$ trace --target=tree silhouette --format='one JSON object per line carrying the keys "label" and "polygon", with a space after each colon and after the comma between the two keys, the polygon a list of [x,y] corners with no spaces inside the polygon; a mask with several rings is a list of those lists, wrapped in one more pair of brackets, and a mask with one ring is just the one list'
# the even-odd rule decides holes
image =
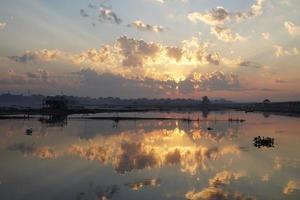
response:
{"label": "tree silhouette", "polygon": [[207,96],[203,96],[202,99],[202,103],[203,105],[207,105],[210,104],[210,101],[208,97]]}

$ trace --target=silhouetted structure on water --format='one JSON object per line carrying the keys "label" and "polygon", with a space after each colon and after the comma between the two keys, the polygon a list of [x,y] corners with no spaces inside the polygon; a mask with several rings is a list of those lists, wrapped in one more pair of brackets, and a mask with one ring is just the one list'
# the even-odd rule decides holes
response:
{"label": "silhouetted structure on water", "polygon": [[274,147],[274,138],[266,137],[267,138],[259,136],[257,138],[256,136],[253,140],[253,142],[254,146],[259,148],[264,147],[271,148],[269,147]]}

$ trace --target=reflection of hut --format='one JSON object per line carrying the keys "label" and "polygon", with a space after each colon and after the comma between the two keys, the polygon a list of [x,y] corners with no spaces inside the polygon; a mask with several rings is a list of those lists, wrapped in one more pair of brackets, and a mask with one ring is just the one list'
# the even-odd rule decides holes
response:
{"label": "reflection of hut", "polygon": [[43,124],[45,124],[50,127],[62,127],[66,125],[67,125],[67,115],[62,113],[63,114],[54,114],[50,115],[47,117],[42,117],[38,120]]}

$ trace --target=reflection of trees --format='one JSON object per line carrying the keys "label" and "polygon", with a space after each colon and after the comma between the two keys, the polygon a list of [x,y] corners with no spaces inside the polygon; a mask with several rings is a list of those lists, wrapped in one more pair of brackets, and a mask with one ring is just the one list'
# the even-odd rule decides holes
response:
{"label": "reflection of trees", "polygon": [[[226,121],[212,122],[214,121],[206,122],[196,122],[174,121],[134,121],[118,122],[116,127],[116,122],[112,121],[107,121],[85,120],[83,125],[78,128],[78,134],[80,138],[85,139],[91,139],[97,137],[97,135],[115,135],[119,134],[123,132],[138,132],[152,132],[164,130],[172,131],[176,127],[181,130],[185,132],[188,136],[193,137],[193,134],[199,132],[202,136],[206,135],[215,141],[218,141],[225,137],[228,138],[236,137],[240,131],[239,131],[242,125],[241,123],[230,123]],[[212,126],[213,130],[209,131],[208,132],[207,128]]]}
{"label": "reflection of trees", "polygon": [[13,151],[18,151],[24,154],[24,156],[31,155],[44,159],[47,159],[56,158],[58,155],[53,149],[47,146],[44,146],[38,147],[34,144],[18,143],[16,144],[11,145],[6,149]]}
{"label": "reflection of trees", "polygon": [[202,117],[206,119],[207,118],[209,114],[209,110],[208,109],[204,109],[203,111],[202,109]]}

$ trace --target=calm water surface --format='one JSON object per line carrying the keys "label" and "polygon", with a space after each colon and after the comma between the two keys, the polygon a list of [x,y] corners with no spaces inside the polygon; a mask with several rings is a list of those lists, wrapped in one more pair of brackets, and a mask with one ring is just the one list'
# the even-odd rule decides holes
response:
{"label": "calm water surface", "polygon": [[[215,112],[208,115],[196,113],[133,113],[109,114],[123,116],[153,116],[201,118],[207,117],[210,121],[191,122],[173,121],[105,121],[82,119],[68,119],[67,124],[46,124],[34,119],[30,120],[0,120],[0,200],[29,199],[87,200],[92,199],[150,200],[158,199],[226,200],[267,199],[278,200],[289,199],[300,200],[300,150],[300,119],[296,118],[280,116],[265,116],[261,114],[247,114],[240,112]],[[258,148],[253,145],[253,138],[259,135],[275,138],[275,147],[268,148],[264,147]],[[244,123],[221,121],[214,121],[214,119],[228,119],[229,117],[247,119]],[[33,128],[32,136],[25,134],[27,128]]]}

